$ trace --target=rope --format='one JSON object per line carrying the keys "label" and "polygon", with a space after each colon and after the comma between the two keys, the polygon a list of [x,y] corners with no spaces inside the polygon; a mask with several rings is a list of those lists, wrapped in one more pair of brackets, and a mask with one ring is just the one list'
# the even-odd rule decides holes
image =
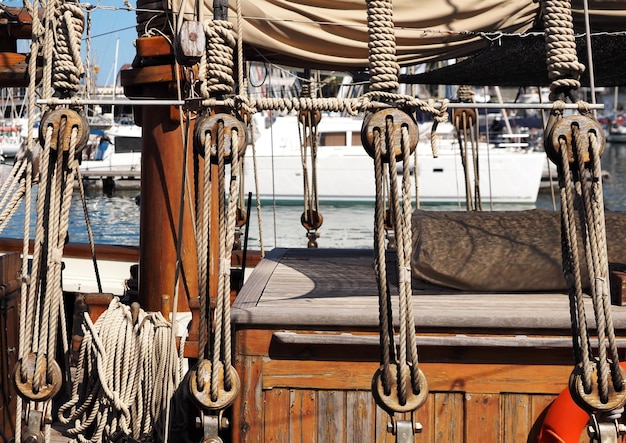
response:
{"label": "rope", "polygon": [[65,1],[60,6],[56,13],[56,20],[57,24],[54,35],[55,39],[52,77],[54,90],[61,91],[62,95],[68,95],[77,93],[79,89],[79,83],[80,79],[85,73],[80,53],[81,40],[84,27],[84,20],[83,11],[79,4],[71,1]]}
{"label": "rope", "polygon": [[[13,175],[18,181],[16,197],[23,193],[25,197],[25,212],[20,320],[19,355],[21,372],[15,376],[27,379],[29,370],[25,364],[30,355],[34,354],[34,369],[32,377],[32,393],[40,392],[44,388],[54,391],[57,387],[48,383],[61,383],[54,378],[57,338],[61,333],[63,354],[68,356],[69,348],[61,279],[61,263],[63,250],[67,237],[71,199],[75,172],[78,168],[76,153],[79,148],[79,130],[66,126],[65,119],[41,126],[44,143],[40,155],[40,179],[38,188],[36,228],[31,272],[28,267],[33,171],[33,160],[36,154],[34,131],[38,87],[44,99],[51,99],[54,89],[59,96],[70,96],[76,92],[83,72],[80,57],[80,41],[83,29],[82,9],[75,3],[50,1],[44,5],[43,22],[38,12],[39,4],[24,3],[33,18],[31,45],[31,54],[41,54],[44,59],[42,84],[37,83],[37,57],[31,57],[29,62],[28,113],[28,135]],[[26,412],[33,410],[45,411],[49,415],[51,399],[37,400],[27,392],[19,392],[28,401]],[[22,416],[22,402],[20,398],[17,405],[16,429],[21,429],[22,419],[28,420],[28,415]],[[50,437],[50,421],[41,426],[46,439]],[[10,200],[1,199],[8,209],[17,202],[15,197]],[[21,442],[21,431],[16,431],[16,442]],[[2,211],[3,223],[8,212]]]}
{"label": "rope", "polygon": [[178,355],[170,351],[170,335],[171,325],[159,312],[148,314],[141,310],[134,325],[130,308],[114,298],[104,312],[94,324],[86,312],[82,326],[84,334],[81,346],[70,400],[60,407],[58,417],[61,423],[69,426],[67,433],[74,441],[83,442],[109,441],[120,432],[137,440],[151,434],[153,424],[159,420],[171,395],[180,382],[182,373]]}
{"label": "rope", "polygon": [[232,95],[234,82],[233,75],[233,52],[236,42],[232,34],[232,23],[224,20],[209,20],[204,22],[204,28],[206,36],[207,51],[202,56],[199,65],[199,74],[201,94],[205,99],[213,96]]}
{"label": "rope", "polygon": [[396,46],[393,19],[393,2],[390,0],[367,0],[369,52],[370,78],[370,89],[373,93],[396,91],[399,86],[398,79],[399,67],[396,56]]}
{"label": "rope", "polygon": [[548,75],[552,81],[550,85],[550,100],[555,100],[562,94],[568,95],[580,87],[580,77],[584,71],[584,65],[578,62],[570,0],[546,0],[541,2],[544,24],[546,44]]}

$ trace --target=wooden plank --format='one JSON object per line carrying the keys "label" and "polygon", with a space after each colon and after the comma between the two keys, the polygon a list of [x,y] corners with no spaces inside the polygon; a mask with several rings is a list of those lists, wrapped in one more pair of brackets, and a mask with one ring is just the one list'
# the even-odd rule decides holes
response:
{"label": "wooden plank", "polygon": [[433,427],[435,431],[435,437],[432,441],[436,443],[462,443],[464,434],[464,393],[454,393],[444,392],[442,393],[434,393],[428,401],[432,405]]}
{"label": "wooden plank", "polygon": [[318,441],[323,442],[346,443],[346,399],[345,392],[341,390],[327,391],[318,391]]}
{"label": "wooden plank", "polygon": [[14,367],[17,362],[17,357],[19,330],[20,282],[19,277],[22,264],[19,253],[13,252],[5,254],[0,254],[0,332],[0,348],[2,353],[0,357],[0,374],[2,378],[0,382],[0,428],[7,439],[13,438],[15,433],[16,411],[17,406],[16,401],[17,396],[13,381],[14,377]]}
{"label": "wooden plank", "polygon": [[508,394],[503,394],[501,400],[503,407],[503,429],[504,441],[526,441],[529,431],[532,427],[531,404],[531,397],[527,394],[512,393]]}
{"label": "wooden plank", "polygon": [[313,390],[291,390],[290,397],[290,442],[297,443],[318,443],[317,434],[317,393]]}
{"label": "wooden plank", "polygon": [[277,265],[286,249],[274,249],[269,253],[259,262],[249,277],[246,283],[238,295],[231,313],[232,317],[237,310],[243,311],[257,305],[260,298],[261,297],[269,279],[272,275]]}
{"label": "wooden plank", "polygon": [[499,395],[493,394],[467,393],[465,396],[466,417],[465,422],[465,434],[464,441],[471,442],[502,442],[500,427],[499,401]]}
{"label": "wooden plank", "polygon": [[[435,440],[436,430],[436,418],[435,416],[436,412],[434,401],[436,396],[432,393],[429,393],[428,397],[425,403],[414,413],[412,418],[410,413],[398,415],[404,420],[414,420],[415,423],[419,423],[422,428],[420,432],[416,433],[415,438],[415,442],[420,443],[430,443]],[[446,427],[450,424],[446,423]]]}
{"label": "wooden plank", "polygon": [[390,443],[395,442],[395,438],[392,433],[388,429],[388,425],[390,421],[390,417],[388,413],[379,407],[375,407],[375,442]]}
{"label": "wooden plank", "polygon": [[232,441],[244,443],[261,443],[263,440],[264,420],[264,407],[262,395],[261,378],[262,359],[257,357],[246,357],[236,356],[235,361],[235,367],[241,380],[241,392],[236,398],[232,406],[233,412]]}
{"label": "wooden plank", "polygon": [[264,392],[264,441],[268,443],[290,443],[290,422],[292,418],[290,415],[290,393],[288,389],[273,389]]}
{"label": "wooden plank", "polygon": [[[503,363],[472,363],[454,362],[454,364],[443,362],[421,362],[420,367],[425,374],[431,391],[447,391],[477,393],[523,392],[547,394],[560,392],[568,379],[572,369],[571,365],[543,364],[539,372],[534,364],[519,365]],[[375,362],[334,361],[330,364],[326,361],[309,361],[295,360],[285,361],[270,360],[263,363],[263,389],[286,387],[306,389],[342,389],[355,390],[370,389],[371,379],[379,364]]]}
{"label": "wooden plank", "polygon": [[346,394],[346,439],[347,443],[360,443],[364,442],[375,441],[375,426],[374,409],[375,407],[372,394],[368,391],[348,391]]}

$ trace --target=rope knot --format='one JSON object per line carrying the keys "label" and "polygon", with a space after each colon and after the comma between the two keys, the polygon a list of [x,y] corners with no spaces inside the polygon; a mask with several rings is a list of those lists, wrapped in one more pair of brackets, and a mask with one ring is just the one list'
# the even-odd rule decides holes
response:
{"label": "rope knot", "polygon": [[232,29],[233,25],[229,21],[221,20],[210,20],[205,22],[204,29],[206,36],[206,52],[201,59],[199,69],[199,75],[201,82],[200,88],[203,97],[208,98],[213,95],[232,95],[234,92],[234,86],[235,82],[233,77],[234,65],[233,53],[236,42]]}

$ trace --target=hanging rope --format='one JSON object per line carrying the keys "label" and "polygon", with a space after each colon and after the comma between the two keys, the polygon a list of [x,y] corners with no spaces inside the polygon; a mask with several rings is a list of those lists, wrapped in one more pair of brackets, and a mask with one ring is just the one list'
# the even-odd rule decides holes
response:
{"label": "hanging rope", "polygon": [[[83,29],[82,11],[76,2],[49,2],[44,5],[43,22],[39,18],[39,4],[24,3],[33,18],[33,28],[29,68],[30,80],[29,86],[28,133],[24,151],[18,161],[25,194],[25,211],[19,347],[19,358],[15,370],[15,381],[20,398],[17,405],[16,429],[21,430],[22,412],[22,398],[28,401],[24,421],[29,424],[25,438],[35,438],[40,433],[49,438],[52,419],[49,414],[51,398],[60,390],[63,377],[57,361],[57,337],[61,337],[64,356],[69,354],[68,336],[61,280],[62,257],[69,224],[69,212],[75,177],[78,167],[77,157],[87,141],[89,130],[86,120],[73,109],[45,107],[38,137],[41,143],[36,230],[30,270],[28,265],[30,230],[31,187],[33,182],[33,160],[36,154],[37,146],[33,137],[36,111],[37,88],[41,88],[41,98],[50,99],[54,96],[71,97],[76,92],[83,72],[80,56],[80,41]],[[42,82],[38,84],[36,57],[40,53],[44,61]],[[34,428],[29,413],[47,413],[40,422],[41,429]],[[21,442],[21,431],[16,431],[16,442]]]}
{"label": "hanging rope", "polygon": [[[374,160],[376,191],[374,238],[374,265],[379,293],[379,303],[381,366],[373,376],[372,391],[377,404],[389,413],[392,422],[391,431],[397,435],[398,423],[394,419],[394,413],[411,413],[410,429],[413,434],[421,428],[414,420],[413,413],[427,400],[428,390],[426,378],[419,368],[412,299],[410,260],[412,254],[411,221],[412,212],[411,199],[411,177],[408,165],[403,168],[402,189],[398,189],[398,177],[397,160],[403,161],[404,166],[409,164],[411,154],[417,146],[418,136],[417,124],[412,116],[397,109],[392,110],[380,109],[365,116],[362,129],[362,140],[366,150]],[[396,99],[398,67],[395,57],[395,41],[393,23],[392,2],[367,1],[370,57],[370,97],[383,101]],[[393,312],[389,283],[387,277],[389,271],[387,263],[384,232],[390,229],[394,230],[398,281],[399,341],[397,354],[394,337]],[[385,210],[385,187],[388,191],[389,208]]]}
{"label": "hanging rope", "polygon": [[[561,232],[564,275],[568,285],[575,366],[569,380],[569,390],[575,402],[592,416],[590,436],[600,441],[599,423],[603,421],[614,422],[622,414],[626,398],[625,375],[619,364],[619,356],[611,315],[608,262],[600,159],[605,147],[604,133],[600,125],[592,116],[585,102],[579,102],[579,115],[563,116],[564,101],[556,101],[545,129],[545,148],[550,159],[557,164],[561,205]],[[585,67],[577,61],[573,32],[570,2],[549,0],[542,3],[546,30],[547,59],[549,76],[552,80],[550,87],[552,101],[562,97],[575,101],[574,92],[579,86],[579,78]],[[589,280],[598,344],[598,356],[593,355],[584,299],[582,280],[582,254],[579,250],[579,231]],[[603,436],[611,441],[618,439],[616,434]],[[616,433],[619,427],[608,426]]]}
{"label": "hanging rope", "polygon": [[[239,377],[231,361],[232,352],[230,322],[231,261],[236,227],[243,220],[239,202],[241,194],[240,188],[241,162],[246,146],[246,126],[234,109],[228,109],[228,113],[212,113],[207,111],[197,120],[194,137],[194,146],[197,152],[204,157],[204,198],[201,209],[200,250],[200,318],[199,361],[189,374],[187,387],[192,398],[202,411],[200,420],[209,420],[218,416],[235,400],[240,388]],[[233,93],[232,69],[235,40],[232,36],[230,23],[214,20],[204,25],[207,36],[207,57],[211,63],[201,61],[201,91],[205,97]],[[217,288],[211,288],[209,269],[217,271]],[[209,294],[217,293],[214,310],[210,309]],[[204,434],[205,439],[218,438],[217,432],[222,429],[219,423],[213,435]],[[211,239],[217,239],[217,244],[211,244]],[[218,230],[213,236],[212,229]],[[217,202],[212,201],[213,197],[217,198]],[[212,253],[217,250],[217,257]]]}
{"label": "hanging rope", "polygon": [[[321,117],[321,113],[314,111],[300,111],[298,118],[298,128],[300,145],[301,163],[303,174],[303,196],[304,210],[301,216],[301,224],[307,230],[308,248],[314,248],[318,247],[317,240],[319,237],[318,229],[323,225],[323,217],[319,209],[319,202],[317,180],[317,161],[318,139],[317,129]],[[311,88],[310,79],[306,78],[303,86],[302,95],[314,97],[314,92]]]}
{"label": "hanging rope", "polygon": [[70,400],[59,408],[59,419],[62,424],[68,425],[67,434],[77,442],[92,442],[111,441],[125,436],[138,440],[151,435],[153,426],[160,418],[182,376],[182,360],[175,354],[170,352],[170,335],[171,325],[159,312],[148,314],[136,307],[136,312],[121,302],[115,297],[104,312],[94,324],[85,312],[82,326],[84,334],[82,341]]}

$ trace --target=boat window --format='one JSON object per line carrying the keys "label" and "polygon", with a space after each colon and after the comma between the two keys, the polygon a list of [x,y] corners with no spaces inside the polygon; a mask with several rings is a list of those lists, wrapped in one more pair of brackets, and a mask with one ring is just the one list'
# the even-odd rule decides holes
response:
{"label": "boat window", "polygon": [[139,137],[115,136],[115,152],[118,153],[141,152],[141,138]]}
{"label": "boat window", "polygon": [[361,134],[360,132],[356,131],[354,132],[352,132],[352,141],[351,145],[353,146],[362,147]]}
{"label": "boat window", "polygon": [[320,134],[320,146],[346,146],[347,138],[345,132],[326,132]]}

